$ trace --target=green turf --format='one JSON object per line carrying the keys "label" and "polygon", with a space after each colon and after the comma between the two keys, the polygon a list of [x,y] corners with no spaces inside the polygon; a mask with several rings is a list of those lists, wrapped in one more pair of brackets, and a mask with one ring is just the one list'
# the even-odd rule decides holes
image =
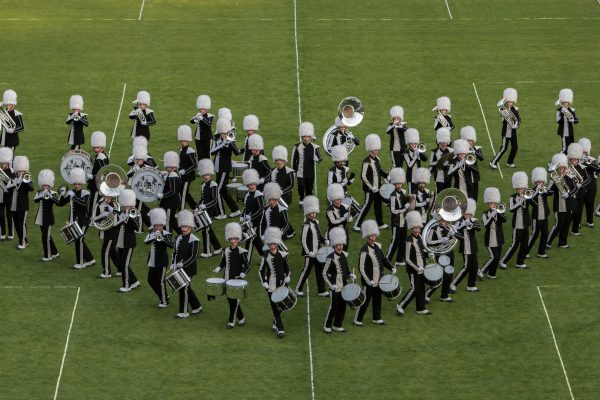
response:
{"label": "green turf", "polygon": [[[573,88],[579,123],[575,137],[590,137],[597,155],[595,121],[598,69],[600,5],[593,1],[448,1],[454,18],[451,22],[444,1],[335,1],[297,0],[298,38],[303,119],[314,122],[318,137],[332,124],[338,102],[347,95],[359,96],[367,109],[364,122],[353,130],[360,139],[373,132],[383,134],[392,104],[403,104],[408,125],[418,128],[429,150],[434,144],[431,110],[438,96],[450,95],[456,126],[474,125],[486,158],[480,188],[499,186],[505,202],[511,192],[511,170],[502,166],[503,177],[485,166],[493,154],[473,86],[477,89],[495,149],[500,146],[500,123],[495,105],[508,85],[518,89],[523,126],[520,130],[518,167],[530,173],[534,166],[544,166],[559,148],[553,106],[561,87]],[[152,130],[150,152],[159,160],[166,150],[177,150],[176,128],[195,114],[196,95],[210,93],[215,115],[219,107],[230,107],[239,126],[245,114],[258,114],[268,157],[277,143],[290,147],[297,142],[298,112],[293,1],[146,1],[142,21],[138,21],[140,1],[0,1],[0,32],[11,55],[5,56],[0,89],[13,88],[19,93],[18,109],[24,113],[26,129],[17,153],[29,155],[34,179],[41,168],[57,169],[67,147],[65,118],[70,94],[82,93],[91,124],[86,140],[94,129],[106,132],[110,143],[125,85],[125,98],[110,158],[122,166],[130,151],[128,108],[138,90],[149,90],[158,123]],[[99,266],[81,271],[71,270],[75,252],[61,241],[58,232],[68,211],[56,208],[57,224],[53,230],[61,255],[58,261],[42,264],[39,228],[33,224],[36,207],[32,203],[29,225],[31,247],[17,252],[14,242],[1,242],[2,286],[73,286],[81,289],[58,399],[158,398],[261,399],[270,398],[311,399],[311,386],[306,298],[283,317],[288,337],[278,341],[270,331],[270,307],[257,279],[257,258],[250,275],[250,295],[243,303],[249,322],[244,329],[225,330],[227,304],[223,298],[207,303],[202,314],[184,321],[175,320],[176,307],[158,311],[156,298],[146,284],[132,294],[117,295],[120,280],[97,281]],[[580,238],[570,238],[570,250],[551,249],[549,260],[529,259],[530,270],[500,271],[498,281],[481,283],[482,293],[470,295],[460,288],[455,305],[432,301],[430,318],[416,317],[412,304],[404,318],[396,318],[394,303],[384,302],[383,314],[388,326],[351,327],[352,311],[347,310],[345,335],[325,335],[321,329],[329,301],[316,297],[311,289],[311,335],[315,398],[563,399],[570,398],[536,286],[594,284],[597,234],[584,227]],[[52,398],[77,289],[0,289],[3,309],[0,328],[5,340],[1,355],[0,399]],[[542,289],[575,398],[595,398],[598,389],[597,310],[598,287]],[[194,286],[205,300],[203,283],[219,260],[201,260]],[[147,247],[140,245],[135,249],[133,268],[145,283]],[[297,237],[290,245],[294,283],[300,272],[301,261]],[[325,172],[332,164],[326,159],[319,168],[318,194],[323,199],[326,185]],[[350,166],[356,173],[365,154],[362,145],[351,155]],[[355,266],[361,237],[352,233],[350,261]],[[298,232],[303,218],[294,203],[290,219]],[[98,256],[100,243],[92,230],[87,237],[93,253]],[[388,139],[383,137],[382,165],[389,168]],[[351,193],[362,203],[360,184],[354,184]],[[387,247],[390,232],[384,230],[380,241]],[[224,222],[216,222],[217,232],[221,238]],[[397,272],[406,287],[406,273]]]}

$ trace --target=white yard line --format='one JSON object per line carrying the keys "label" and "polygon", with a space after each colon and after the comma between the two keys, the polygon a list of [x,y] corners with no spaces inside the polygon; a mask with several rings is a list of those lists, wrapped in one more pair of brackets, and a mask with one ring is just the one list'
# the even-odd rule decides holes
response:
{"label": "white yard line", "polygon": [[573,400],[575,399],[573,394],[569,380],[563,361],[556,339],[553,328],[542,294],[540,287],[538,286],[537,288],[542,305],[548,322],[554,343],[560,362],[565,378],[566,382],[570,395],[571,399]]}
{"label": "white yard line", "polygon": [[57,399],[60,382],[62,375],[69,344],[70,336],[73,325],[75,315],[79,297],[80,291],[80,287],[78,287],[76,297],[73,308],[72,312],[71,319],[68,331],[61,364],[53,399],[55,400]]}
{"label": "white yard line", "polygon": [[444,0],[446,5],[449,16],[452,21],[453,19],[453,17],[447,0]]}
{"label": "white yard line", "polygon": [[142,2],[138,18],[138,20],[139,22],[142,18],[144,8],[145,4],[145,0],[142,0]]}
{"label": "white yard line", "polygon": [[294,39],[295,45],[296,67],[297,91],[298,111],[299,123],[303,122],[302,121],[301,96],[300,91],[299,54],[298,47],[298,40],[297,19],[297,15],[296,0],[294,0]]}
{"label": "white yard line", "polygon": [[[489,129],[483,109],[477,90],[475,83],[473,81],[472,85],[479,105],[483,119],[484,124],[487,132],[490,144],[495,157],[496,154]],[[503,180],[503,173],[502,173],[500,165],[498,163],[497,167],[501,177]]]}
{"label": "white yard line", "polygon": [[114,128],[112,136],[108,154],[108,158],[110,159],[113,143],[115,138],[118,125],[123,105],[126,88],[126,83],[124,83],[122,94],[122,96],[119,109]]}
{"label": "white yard line", "polygon": [[72,289],[77,288],[79,287],[73,286],[12,286],[8,285],[10,286],[0,286],[0,289]]}
{"label": "white yard line", "polygon": [[541,285],[536,287],[541,288],[595,288],[600,287],[600,284],[582,285],[583,284],[563,285],[556,284],[554,285]]}

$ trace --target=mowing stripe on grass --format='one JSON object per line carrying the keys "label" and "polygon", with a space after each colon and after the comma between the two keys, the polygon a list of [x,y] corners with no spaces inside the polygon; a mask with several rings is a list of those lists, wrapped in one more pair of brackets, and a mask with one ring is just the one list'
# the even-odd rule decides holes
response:
{"label": "mowing stripe on grass", "polygon": [[446,5],[449,16],[452,21],[453,19],[453,17],[451,13],[449,5],[447,0],[444,0]]}
{"label": "mowing stripe on grass", "polygon": [[120,105],[113,132],[110,145],[108,155],[109,160],[110,158],[111,152],[113,144],[116,134],[116,132],[118,125],[123,105],[126,88],[126,83],[124,83]]}
{"label": "mowing stripe on grass", "polygon": [[142,0],[142,2],[138,18],[138,21],[142,19],[143,11],[145,3],[145,0]]}
{"label": "mowing stripe on grass", "polygon": [[57,399],[60,382],[62,375],[68,347],[75,314],[78,302],[80,291],[80,287],[78,287],[76,297],[73,308],[72,312],[71,319],[67,335],[64,351],[60,368],[53,399],[55,400]]}
{"label": "mowing stripe on grass", "polygon": [[296,68],[297,92],[298,109],[299,125],[302,121],[301,97],[300,90],[300,84],[299,61],[298,40],[297,19],[296,0],[294,0],[294,38],[295,46]]}
{"label": "mowing stripe on grass", "polygon": [[573,400],[575,399],[573,394],[569,380],[563,361],[556,339],[553,328],[542,294],[540,287],[538,286],[537,288],[542,305],[548,322],[554,343],[560,362],[565,378],[566,382],[570,395],[571,399]]}
{"label": "mowing stripe on grass", "polygon": [[[495,156],[496,154],[489,129],[483,109],[477,90],[475,83],[473,81],[472,85],[478,102],[483,119],[483,120],[488,136],[492,150]],[[501,177],[503,180],[503,176],[500,165],[498,163],[497,167]]]}
{"label": "mowing stripe on grass", "polygon": [[0,289],[74,289],[79,287],[73,286],[0,286]]}

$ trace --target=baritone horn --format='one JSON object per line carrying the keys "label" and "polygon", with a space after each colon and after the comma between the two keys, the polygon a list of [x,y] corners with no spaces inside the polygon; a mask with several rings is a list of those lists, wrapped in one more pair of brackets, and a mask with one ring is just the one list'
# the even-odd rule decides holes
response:
{"label": "baritone horn", "polygon": [[1,103],[0,104],[0,123],[5,129],[6,130],[14,130],[16,127],[16,122],[13,120],[5,106]]}
{"label": "baritone horn", "polygon": [[146,122],[146,117],[144,112],[145,111],[139,108],[136,111],[137,118],[139,119],[140,123],[142,123]]}

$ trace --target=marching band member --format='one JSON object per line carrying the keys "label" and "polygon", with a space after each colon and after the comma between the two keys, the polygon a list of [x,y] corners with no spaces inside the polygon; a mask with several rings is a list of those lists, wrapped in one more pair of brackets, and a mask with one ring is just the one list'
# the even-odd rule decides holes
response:
{"label": "marching band member", "polygon": [[499,212],[498,208],[501,198],[500,191],[494,187],[489,187],[484,190],[483,198],[489,209],[483,213],[482,218],[485,229],[484,240],[485,245],[488,250],[490,257],[479,270],[478,275],[481,280],[485,275],[490,279],[496,279],[496,274],[504,242],[503,225],[507,220],[503,212]]}
{"label": "marching band member", "polygon": [[386,324],[381,317],[381,290],[379,287],[379,280],[383,273],[383,267],[390,269],[394,275],[396,270],[385,256],[376,240],[379,235],[379,230],[377,222],[373,220],[365,220],[361,226],[362,236],[366,240],[366,244],[360,249],[359,260],[359,268],[364,291],[366,296],[365,302],[357,310],[353,323],[357,326],[363,326],[363,319],[372,299],[373,303],[372,310],[373,323],[379,325]]}
{"label": "marching band member", "polygon": [[[198,164],[198,170],[203,180],[201,187],[201,197],[198,203],[197,210],[200,211],[206,211],[211,219],[217,215],[218,188],[217,183],[212,180],[212,176],[215,172],[213,162],[209,159],[201,159]],[[200,255],[201,257],[206,258],[220,254],[222,250],[222,247],[218,239],[211,226],[210,225],[202,231],[203,247],[203,251]],[[214,251],[211,255],[210,245],[214,247]]]}
{"label": "marching band member", "polygon": [[[244,141],[243,154],[244,152],[243,161],[248,162],[252,154],[251,149],[249,149],[248,143],[251,136],[258,133],[259,127],[259,120],[257,116],[253,115],[246,115],[243,120],[243,128],[246,133],[246,138],[245,136]],[[265,153],[263,151],[261,154]]]}
{"label": "marching band member", "polygon": [[318,146],[311,141],[315,139],[314,130],[314,125],[310,122],[302,122],[299,127],[299,135],[302,141],[294,146],[292,154],[292,167],[296,173],[298,183],[299,205],[303,207],[303,201],[305,196],[312,195],[314,187],[316,174],[316,165],[322,161]]}
{"label": "marching band member", "polygon": [[448,162],[444,165],[440,165],[438,169],[438,161],[446,154],[453,152],[453,148],[449,147],[451,140],[451,134],[449,128],[439,128],[436,133],[436,141],[438,146],[435,149],[431,150],[431,154],[429,160],[430,172],[435,176],[436,188],[436,192],[438,193],[445,189],[450,187],[450,180],[448,176]]}
{"label": "marching band member", "polygon": [[[134,163],[133,165],[127,173],[127,176],[131,179],[139,171],[145,167],[150,166],[147,161],[148,157],[147,149],[144,145],[140,145],[133,148],[133,153],[132,155]],[[147,205],[140,199],[136,199],[136,205],[135,207],[138,211],[138,224],[141,230],[136,233],[143,233],[143,226],[151,226],[150,219],[148,215],[149,211],[150,211]]]}
{"label": "marching band member", "polygon": [[196,151],[189,146],[192,140],[192,131],[190,127],[186,125],[180,125],[177,132],[179,144],[181,145],[179,153],[179,174],[182,180],[181,195],[181,204],[180,209],[185,209],[186,202],[193,210],[197,205],[189,191],[191,185],[196,178],[196,170],[198,165],[198,161]]}
{"label": "marching band member", "polygon": [[[328,186],[327,191],[327,198],[330,204],[327,208],[326,213],[328,224],[328,236],[330,231],[334,228],[339,227],[343,228],[345,232],[347,232],[347,223],[352,221],[352,216],[348,206],[343,204],[342,201],[345,196],[344,189],[342,185],[338,183],[333,183]],[[346,233],[346,243],[344,249],[345,252],[349,244],[348,238]]]}
{"label": "marching band member", "polygon": [[[119,270],[119,261],[116,247],[118,235],[120,227],[113,225],[107,229],[100,231],[100,238],[103,240],[101,250],[102,272],[99,276],[100,279],[107,279],[112,277],[110,262],[117,266],[117,276],[123,275]],[[102,198],[97,204],[92,215],[95,224],[101,223],[107,218],[115,218],[119,213],[119,206],[114,200],[118,195],[118,191],[108,188],[103,187]],[[81,269],[76,266],[73,267]]]}
{"label": "marching band member", "polygon": [[304,265],[297,284],[295,290],[300,297],[304,296],[303,288],[314,265],[318,296],[325,297],[329,295],[323,279],[323,264],[317,260],[317,252],[319,248],[329,242],[321,234],[319,223],[317,219],[317,215],[320,211],[318,198],[314,196],[306,196],[304,200],[303,212],[306,219],[303,225],[301,238],[302,254],[304,258]]}
{"label": "marching band member", "polygon": [[13,161],[13,165],[15,173],[15,177],[9,185],[14,187],[12,194],[11,205],[11,210],[13,219],[13,223],[19,239],[18,249],[24,249],[29,245],[27,237],[27,216],[29,208],[29,192],[35,191],[33,186],[30,175],[28,180],[25,174],[29,174],[29,159],[25,156],[16,156]]}
{"label": "marching band member", "polygon": [[557,107],[556,118],[558,125],[557,135],[562,138],[562,152],[566,154],[569,145],[574,142],[574,125],[580,123],[575,113],[575,109],[571,107],[573,100],[573,90],[566,88],[559,91],[559,98],[556,102]]}
{"label": "marching band member", "polygon": [[188,310],[188,302],[191,307],[191,314],[199,314],[202,310],[202,306],[199,300],[191,286],[193,277],[197,274],[197,266],[196,261],[198,254],[199,240],[192,232],[195,225],[193,212],[187,210],[183,210],[178,213],[178,225],[182,233],[177,237],[174,248],[171,269],[175,270],[182,268],[189,277],[190,281],[185,287],[179,290],[179,312],[176,318],[187,318],[190,314]]}
{"label": "marching band member", "polygon": [[547,170],[541,167],[535,167],[532,172],[532,182],[536,188],[530,201],[532,208],[532,232],[528,240],[527,255],[531,251],[539,235],[539,244],[537,253],[537,257],[543,258],[547,258],[546,251],[546,245],[548,237],[548,225],[549,209],[547,196],[549,195],[545,185],[547,181]]}
{"label": "marching band member", "polygon": [[214,116],[208,112],[211,107],[211,98],[207,95],[201,95],[197,97],[196,106],[199,112],[190,119],[190,123],[196,125],[195,134],[196,151],[199,159],[210,158],[210,153],[211,141],[213,137],[212,130],[212,125]]}
{"label": "marching band member", "polygon": [[467,207],[463,215],[463,219],[459,221],[459,226],[455,235],[460,241],[459,252],[463,254],[463,258],[464,262],[463,267],[455,276],[450,287],[450,292],[455,293],[457,287],[462,281],[467,274],[467,291],[472,292],[477,292],[480,290],[476,285],[479,270],[477,254],[478,249],[477,242],[475,235],[475,231],[479,231],[481,228],[477,222],[473,218],[476,211],[476,201],[470,198],[467,201]]}
{"label": "marching band member", "polygon": [[[250,268],[247,257],[247,250],[238,246],[239,242],[242,238],[242,231],[241,227],[238,223],[232,222],[225,225],[225,239],[229,242],[229,246],[223,251],[220,263],[214,270],[215,274],[223,269],[225,273],[223,277],[226,281],[232,279],[244,279]],[[240,327],[245,325],[246,320],[240,304],[240,300],[227,297],[229,304],[229,316],[227,325],[227,329],[231,329],[235,327],[235,319],[237,318]]]}
{"label": "marching band member", "polygon": [[426,168],[418,168],[416,172],[415,180],[417,185],[415,190],[412,192],[415,197],[415,210],[421,214],[423,224],[427,223],[427,219],[434,200],[434,196],[432,192],[426,187],[430,182],[430,171]]}
{"label": "marching band member", "polygon": [[96,131],[92,133],[90,142],[94,152],[93,159],[93,165],[91,173],[86,175],[87,182],[91,200],[90,202],[88,214],[92,216],[98,202],[98,191],[99,189],[96,184],[96,177],[99,170],[104,166],[109,164],[109,158],[104,152],[106,145],[106,135],[100,131]]}
{"label": "marching band member", "polygon": [[410,194],[415,193],[417,185],[416,174],[417,169],[421,167],[421,161],[426,161],[427,159],[425,152],[420,150],[418,147],[420,141],[419,136],[419,132],[413,128],[408,128],[405,133],[406,148],[403,155],[407,167],[406,174],[406,179],[408,183],[408,189]]}
{"label": "marching band member", "polygon": [[405,171],[401,167],[396,167],[391,170],[389,174],[390,183],[394,185],[395,189],[389,199],[390,212],[391,216],[392,238],[386,255],[387,259],[391,261],[395,252],[396,256],[395,266],[401,266],[405,265],[405,243],[407,235],[407,228],[405,222],[405,215],[409,206],[409,198],[402,186],[406,183]]}
{"label": "marching band member", "polygon": [[117,255],[119,263],[118,267],[122,275],[122,287],[118,288],[120,293],[127,293],[141,285],[131,267],[131,262],[134,249],[136,246],[136,231],[140,228],[137,219],[131,214],[135,207],[136,197],[132,189],[124,189],[119,195],[120,212],[117,217],[115,224],[118,229],[116,241]]}
{"label": "marching band member", "polygon": [[271,299],[271,294],[279,287],[284,286],[288,286],[291,278],[291,269],[288,263],[288,253],[280,250],[279,248],[282,244],[281,235],[282,233],[280,229],[275,227],[269,227],[264,233],[264,243],[268,246],[268,250],[263,256],[259,269],[259,276],[263,286],[266,289],[273,315],[273,331],[277,332],[279,338],[285,337],[284,327],[281,318],[281,311]]}
{"label": "marching band member", "polygon": [[[244,198],[244,206],[241,219],[243,221],[249,221],[256,232],[260,231],[261,222],[264,210],[263,207],[263,193],[257,190],[259,179],[258,173],[253,169],[245,169],[242,175],[243,184],[248,188],[248,192]],[[248,262],[250,265],[254,247],[258,252],[258,254],[262,254],[263,250],[263,243],[260,234],[258,234],[246,241],[246,250],[248,250]]]}
{"label": "marching band member", "polygon": [[148,140],[143,136],[138,136],[133,139],[132,144],[132,152],[127,160],[127,164],[132,168],[135,164],[135,149],[138,147],[143,147],[146,151],[147,156],[144,163],[146,165],[157,168],[157,164],[152,155],[148,151]]}
{"label": "marching band member", "polygon": [[86,179],[86,175],[84,170],[80,168],[73,168],[70,172],[70,177],[73,185],[73,189],[66,191],[61,191],[58,203],[61,207],[70,203],[69,220],[70,225],[77,222],[84,235],[74,241],[76,263],[72,266],[76,269],[81,269],[93,265],[96,261],[90,251],[85,241],[85,234],[90,223],[90,218],[88,212],[88,204],[90,200],[90,195],[89,191],[83,189]]}
{"label": "marching band member", "polygon": [[165,308],[169,306],[169,298],[165,282],[167,268],[169,265],[169,259],[168,250],[174,247],[174,241],[171,233],[165,229],[167,222],[167,215],[164,209],[160,208],[153,208],[149,213],[152,229],[150,229],[144,241],[145,244],[150,246],[147,262],[148,270],[147,282],[159,298],[158,308]]}
{"label": "marching band member", "polygon": [[347,164],[348,158],[348,151],[344,145],[336,145],[331,150],[331,156],[334,166],[328,170],[328,187],[335,183],[340,184],[343,188],[346,194],[348,191],[348,186],[352,184],[355,176],[354,172],[350,172],[350,169]]}
{"label": "marching band member", "polygon": [[447,97],[439,97],[436,101],[436,107],[433,108],[432,111],[437,111],[438,113],[434,119],[434,130],[437,131],[438,129],[443,127],[452,130],[454,129],[454,125],[451,116],[448,114],[451,110],[451,100]]}
{"label": "marching band member", "polygon": [[575,185],[579,189],[575,197],[576,201],[573,203],[574,207],[572,214],[572,224],[571,233],[576,236],[580,236],[580,225],[582,217],[585,196],[586,194],[586,189],[589,185],[591,178],[588,173],[586,168],[583,167],[580,162],[583,156],[583,151],[581,145],[578,143],[572,143],[568,146],[567,155],[571,170],[575,171],[579,176]]}
{"label": "marching band member", "polygon": [[380,161],[378,154],[381,147],[381,142],[379,136],[375,134],[369,134],[365,140],[365,147],[369,154],[364,160],[363,158],[361,177],[363,183],[362,186],[365,197],[364,205],[358,215],[357,220],[354,226],[354,231],[361,231],[361,227],[364,220],[370,209],[372,204],[374,205],[375,215],[376,220],[380,229],[384,229],[388,226],[383,222],[382,213],[382,198],[379,193],[381,182],[381,177],[387,178],[387,173],[381,168]]}
{"label": "marching band member", "polygon": [[525,172],[520,171],[514,173],[512,177],[512,186],[517,192],[512,195],[509,200],[509,207],[512,213],[512,242],[500,261],[500,268],[507,269],[507,263],[518,249],[516,267],[523,269],[527,268],[525,261],[527,251],[529,227],[532,223],[528,209],[529,200],[525,196],[525,191],[527,188],[528,178]]}
{"label": "marching band member", "polygon": [[152,110],[149,108],[150,104],[150,94],[146,91],[141,91],[137,93],[137,98],[134,102],[133,110],[129,115],[129,119],[134,120],[134,124],[132,128],[131,137],[132,139],[138,136],[144,136],[149,142],[150,138],[150,131],[149,127],[155,125],[156,121]]}
{"label": "marching band member", "polygon": [[521,118],[518,109],[515,105],[517,101],[517,91],[513,88],[506,88],[503,93],[503,98],[498,104],[502,122],[501,134],[502,142],[501,146],[498,152],[489,164],[491,168],[496,169],[498,163],[510,145],[511,149],[507,161],[507,166],[511,168],[515,167],[514,161],[518,150],[517,131],[521,123]]}
{"label": "marching band member", "polygon": [[24,131],[23,114],[14,108],[17,104],[17,94],[13,89],[8,89],[3,94],[3,101],[1,104],[6,110],[8,114],[15,124],[15,127],[6,128],[0,124],[0,146],[4,146],[10,148],[13,152],[19,144],[19,132]]}
{"label": "marching band member", "polygon": [[262,190],[265,184],[270,178],[271,169],[268,163],[268,159],[264,155],[264,145],[262,137],[258,134],[253,134],[248,139],[248,144],[247,146],[251,153],[251,155],[248,161],[249,167],[257,171],[260,180],[258,186],[258,190]]}
{"label": "marching band member", "polygon": [[219,194],[217,199],[218,215],[214,218],[219,219],[223,219],[227,217],[223,203],[224,199],[231,211],[230,217],[238,217],[241,213],[237,205],[236,201],[232,198],[227,189],[228,177],[232,167],[232,163],[231,158],[232,154],[240,155],[242,151],[238,149],[235,143],[235,137],[232,141],[228,138],[228,134],[233,128],[229,119],[219,118],[217,121],[217,126],[216,131],[219,136],[215,141],[211,149],[211,154],[215,154],[214,165],[217,175],[218,190]]}
{"label": "marching band member", "polygon": [[347,331],[342,327],[346,309],[346,303],[342,297],[342,289],[348,283],[350,279],[356,279],[356,276],[350,272],[347,259],[347,253],[343,250],[346,245],[346,232],[341,226],[330,230],[330,243],[335,250],[327,257],[323,270],[323,278],[331,292],[331,302],[326,315],[324,326],[324,331],[330,334],[332,331],[341,332]]}
{"label": "marching band member", "polygon": [[398,316],[403,316],[406,309],[410,302],[415,298],[416,304],[416,313],[422,315],[430,315],[433,313],[426,308],[425,299],[425,290],[423,273],[426,262],[427,251],[425,248],[421,234],[422,227],[423,227],[421,215],[416,211],[409,211],[406,216],[407,227],[411,234],[406,240],[405,244],[406,248],[405,252],[406,256],[406,269],[411,286],[403,298],[396,307],[396,312]]}
{"label": "marching band member", "polygon": [[403,166],[404,159],[403,154],[406,148],[405,135],[407,128],[406,122],[404,120],[404,108],[398,105],[394,105],[390,110],[391,123],[387,127],[386,132],[390,137],[390,151],[392,162],[392,167],[394,168]]}
{"label": "marching band member", "polygon": [[590,179],[585,189],[584,204],[586,214],[587,226],[591,228],[594,226],[594,206],[597,189],[597,177],[600,170],[597,160],[590,156],[591,150],[591,141],[586,138],[581,138],[578,142],[582,148],[583,154],[582,161]]}
{"label": "marching band member", "polygon": [[553,208],[555,215],[555,224],[550,231],[548,237],[547,248],[550,248],[554,238],[558,235],[559,239],[558,245],[561,249],[570,247],[567,242],[570,223],[573,211],[576,207],[577,197],[579,189],[574,182],[571,176],[567,175],[568,163],[567,156],[563,153],[558,153],[553,156],[551,163],[551,168],[556,168],[557,176],[553,177],[548,191],[554,194],[553,203]]}
{"label": "marching band member", "polygon": [[270,227],[276,227],[282,230],[283,241],[290,239],[294,236],[295,232],[288,219],[288,208],[280,204],[279,201],[281,197],[281,189],[277,183],[272,182],[265,184],[264,191],[264,197],[267,201],[267,205],[264,208],[260,231],[262,235]]}
{"label": "marching band member", "polygon": [[68,138],[68,142],[71,146],[71,150],[80,149],[81,145],[85,143],[85,139],[83,129],[89,125],[87,118],[88,114],[82,112],[84,103],[81,95],[74,95],[70,97],[70,105],[71,113],[67,114],[66,124],[70,125]]}
{"label": "marching band member", "polygon": [[39,205],[35,220],[35,224],[41,227],[43,254],[42,261],[51,261],[58,257],[59,253],[53,240],[51,234],[51,229],[55,222],[53,210],[53,205],[58,204],[58,193],[52,190],[55,178],[53,171],[48,169],[42,169],[38,175],[38,182],[40,189],[33,198],[34,202],[39,203]]}
{"label": "marching band member", "polygon": [[[343,123],[339,116],[334,121],[335,128],[328,137],[328,143],[326,143],[328,149],[331,149],[336,146],[341,145],[345,147],[347,142],[352,141],[355,145],[359,145],[360,143],[359,139],[353,136],[351,132],[348,131],[348,127]],[[314,140],[314,134],[312,138]]]}
{"label": "marching band member", "polygon": [[179,210],[182,202],[181,199],[181,190],[182,182],[178,173],[179,165],[179,154],[173,151],[169,151],[164,154],[164,166],[166,170],[163,192],[158,194],[159,200],[159,207],[164,209],[166,212],[167,223],[165,227],[166,231],[175,231],[179,233],[178,225],[176,222],[176,215]]}
{"label": "marching band member", "polygon": [[454,179],[454,187],[460,190],[469,198],[476,199],[475,189],[472,180],[471,165],[466,162],[466,156],[469,152],[469,145],[467,141],[463,139],[457,139],[454,143],[454,151],[455,157],[451,160],[448,171],[448,177]]}
{"label": "marching band member", "polygon": [[282,199],[288,205],[292,203],[292,195],[294,186],[295,172],[293,169],[286,166],[288,159],[288,150],[283,146],[279,145],[274,148],[272,153],[272,157],[276,167],[271,171],[270,182],[275,182],[279,184],[282,190]]}
{"label": "marching band member", "polygon": [[469,145],[469,154],[474,155],[473,163],[470,167],[470,181],[472,182],[474,195],[473,199],[477,202],[479,190],[478,192],[480,177],[480,172],[478,168],[477,161],[484,161],[484,156],[480,146],[475,146],[476,140],[476,133],[475,129],[471,126],[466,126],[461,128],[460,135],[462,139],[466,140]]}
{"label": "marching band member", "polygon": [[[13,221],[11,210],[11,203],[13,187],[8,188],[7,184],[4,190],[0,190],[0,240],[11,240],[14,238]],[[16,177],[12,168],[13,152],[9,147],[0,147],[0,168],[5,175],[11,180]]]}
{"label": "marching band member", "polygon": [[[454,278],[454,270],[448,271],[445,266],[444,269],[441,285],[428,287],[425,292],[425,299],[426,303],[429,303],[434,292],[441,286],[440,300],[443,302],[453,303],[455,299],[449,296],[452,282]],[[453,226],[446,221],[437,213],[433,213],[438,222],[437,226],[433,231],[429,243],[434,244],[444,243],[453,238],[456,233]],[[454,252],[451,247],[448,251],[438,254],[435,261],[439,262],[439,257],[442,255],[447,255],[450,259],[450,265],[455,265]]]}

